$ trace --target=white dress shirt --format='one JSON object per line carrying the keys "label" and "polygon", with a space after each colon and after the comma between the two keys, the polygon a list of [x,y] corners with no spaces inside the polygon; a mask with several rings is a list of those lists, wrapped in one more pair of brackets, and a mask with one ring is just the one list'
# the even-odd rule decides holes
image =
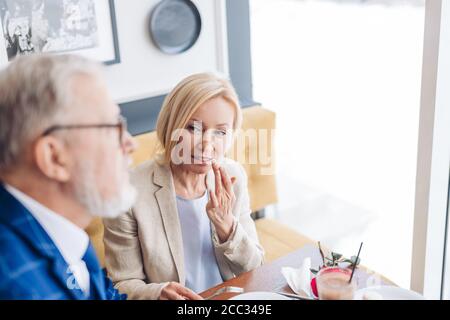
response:
{"label": "white dress shirt", "polygon": [[88,297],[90,290],[90,283],[89,272],[84,261],[82,259],[89,245],[89,238],[86,232],[62,216],[52,211],[35,200],[10,185],[5,185],[5,189],[26,207],[47,233],[53,241],[64,259],[69,266],[68,272],[72,273],[84,294]]}

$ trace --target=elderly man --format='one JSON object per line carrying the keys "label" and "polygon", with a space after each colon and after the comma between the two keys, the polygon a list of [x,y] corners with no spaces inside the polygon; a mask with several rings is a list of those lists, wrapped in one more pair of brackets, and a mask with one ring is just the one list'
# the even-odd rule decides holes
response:
{"label": "elderly man", "polygon": [[113,219],[133,205],[136,191],[129,183],[128,168],[130,161],[130,153],[134,151],[135,146],[116,105],[109,95],[101,75],[101,66],[80,57],[67,55],[52,56],[37,55],[17,58],[4,70],[0,72],[0,299],[120,299],[124,297],[115,290],[101,268],[85,230],[94,216]]}

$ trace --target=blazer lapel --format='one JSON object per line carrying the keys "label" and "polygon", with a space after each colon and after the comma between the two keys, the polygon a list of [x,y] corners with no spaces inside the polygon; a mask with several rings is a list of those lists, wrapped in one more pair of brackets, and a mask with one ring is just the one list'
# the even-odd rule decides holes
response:
{"label": "blazer lapel", "polygon": [[174,262],[177,270],[180,284],[185,285],[185,272],[182,233],[178,215],[178,211],[176,203],[175,192],[171,170],[167,165],[156,165],[154,171],[153,182],[161,188],[154,193],[160,210],[166,235]]}

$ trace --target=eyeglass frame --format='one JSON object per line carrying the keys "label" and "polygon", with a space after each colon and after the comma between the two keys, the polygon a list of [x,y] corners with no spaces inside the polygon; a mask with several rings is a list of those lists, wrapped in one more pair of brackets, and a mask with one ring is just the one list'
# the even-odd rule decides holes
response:
{"label": "eyeglass frame", "polygon": [[127,132],[127,120],[123,116],[119,116],[118,120],[119,122],[115,124],[109,124],[105,123],[97,124],[83,124],[61,125],[54,125],[46,129],[41,135],[41,137],[47,136],[56,131],[64,130],[93,129],[114,128],[119,130],[119,144],[122,148],[124,145],[125,135]]}

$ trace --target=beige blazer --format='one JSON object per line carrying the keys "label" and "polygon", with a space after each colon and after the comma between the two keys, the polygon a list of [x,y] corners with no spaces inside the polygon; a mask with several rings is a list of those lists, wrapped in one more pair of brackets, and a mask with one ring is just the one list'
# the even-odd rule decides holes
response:
{"label": "beige blazer", "polygon": [[[175,281],[185,286],[185,277],[184,256],[181,229],[177,208],[176,197],[171,171],[168,165],[161,165],[154,161],[149,161],[135,168],[131,175],[131,181],[138,190],[137,202],[131,210],[114,220],[104,220],[105,230],[104,239],[106,268],[116,287],[120,292],[128,294],[128,299],[158,299],[162,289],[168,282]],[[234,188],[236,200],[233,210],[235,222],[231,236],[227,242],[220,244],[214,227],[211,223],[213,246],[220,271],[223,279],[227,280],[259,266],[263,263],[264,252],[259,243],[254,223],[250,215],[249,197],[247,187],[247,176],[241,165],[231,159],[226,159],[221,163],[229,175],[237,178]],[[208,190],[214,190],[214,175],[212,171],[206,177],[207,186]]]}

